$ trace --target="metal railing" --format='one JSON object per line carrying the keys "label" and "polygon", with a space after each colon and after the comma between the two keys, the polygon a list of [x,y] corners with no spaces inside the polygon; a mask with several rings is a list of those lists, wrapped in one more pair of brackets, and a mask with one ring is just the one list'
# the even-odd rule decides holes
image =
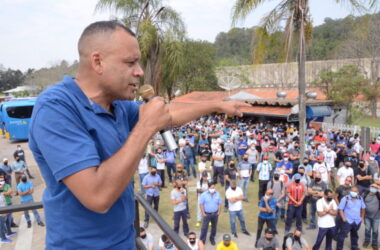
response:
{"label": "metal railing", "polygon": [[[140,194],[135,194],[135,210],[136,212],[134,225],[136,232],[136,248],[142,250],[146,250],[146,249],[139,235],[140,228],[139,203],[140,203],[147,213],[155,220],[157,224],[161,229],[168,237],[178,249],[185,250],[190,250],[186,243],[182,240],[158,213],[151,206]],[[39,209],[43,208],[42,202],[33,202],[31,203],[18,204],[4,207],[0,207],[0,214],[4,214],[18,212],[28,210]]]}

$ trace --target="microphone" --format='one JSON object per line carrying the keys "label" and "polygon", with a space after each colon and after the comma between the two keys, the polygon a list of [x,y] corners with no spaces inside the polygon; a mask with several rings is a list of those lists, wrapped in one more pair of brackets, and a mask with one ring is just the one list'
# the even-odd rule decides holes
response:
{"label": "microphone", "polygon": [[[166,128],[162,130],[161,129],[160,133],[163,139],[165,144],[167,147],[169,151],[173,151],[177,149],[178,147],[173,135],[169,128]],[[146,103],[150,101],[151,99],[155,97],[155,92],[152,86],[147,84],[144,84],[144,85],[140,87],[139,92],[142,98]]]}

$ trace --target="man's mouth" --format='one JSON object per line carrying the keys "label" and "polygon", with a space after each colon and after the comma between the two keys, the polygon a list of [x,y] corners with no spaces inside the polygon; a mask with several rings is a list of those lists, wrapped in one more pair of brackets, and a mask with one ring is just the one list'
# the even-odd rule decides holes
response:
{"label": "man's mouth", "polygon": [[138,84],[136,83],[129,83],[128,85],[132,87],[134,92],[138,90]]}

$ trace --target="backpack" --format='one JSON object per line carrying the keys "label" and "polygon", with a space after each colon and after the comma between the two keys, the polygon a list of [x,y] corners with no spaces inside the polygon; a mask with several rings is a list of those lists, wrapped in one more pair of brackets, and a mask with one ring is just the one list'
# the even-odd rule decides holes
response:
{"label": "backpack", "polygon": [[[273,191],[274,182],[275,181],[271,180],[271,188]],[[283,190],[283,183],[284,182],[280,181],[281,185],[281,190]]]}
{"label": "backpack", "polygon": [[294,235],[293,233],[289,233],[285,235],[283,240],[282,249],[285,250],[287,249],[286,242],[288,238],[291,238],[292,240],[292,246],[294,242]]}

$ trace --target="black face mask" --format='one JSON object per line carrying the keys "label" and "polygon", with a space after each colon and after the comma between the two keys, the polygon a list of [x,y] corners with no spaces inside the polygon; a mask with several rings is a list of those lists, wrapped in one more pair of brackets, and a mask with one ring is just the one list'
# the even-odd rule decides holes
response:
{"label": "black face mask", "polygon": [[280,177],[277,175],[275,175],[274,178],[275,180],[279,180]]}
{"label": "black face mask", "polygon": [[145,239],[147,235],[145,234],[140,236],[142,239]]}
{"label": "black face mask", "polygon": [[333,198],[332,197],[328,197],[325,199],[329,202],[331,202]]}
{"label": "black face mask", "polygon": [[315,178],[316,183],[317,182],[320,182],[321,180],[321,178]]}
{"label": "black face mask", "polygon": [[249,159],[247,158],[243,158],[244,161],[247,161]]}
{"label": "black face mask", "polygon": [[228,167],[233,168],[235,167],[235,164],[229,164],[231,165]]}
{"label": "black face mask", "polygon": [[154,177],[156,174],[155,170],[154,172],[151,172],[151,173]]}
{"label": "black face mask", "polygon": [[26,177],[22,177],[21,180],[21,181],[25,183],[26,181],[27,183],[27,178]]}
{"label": "black face mask", "polygon": [[182,170],[177,170],[178,173],[182,173]]}
{"label": "black face mask", "polygon": [[300,180],[298,179],[299,180],[295,180],[295,183],[300,183]]}
{"label": "black face mask", "polygon": [[181,189],[181,186],[178,186],[175,188],[180,189]]}
{"label": "black face mask", "polygon": [[189,240],[190,244],[194,245],[196,242],[196,240]]}
{"label": "black face mask", "polygon": [[304,173],[298,173],[302,176],[304,176]]}
{"label": "black face mask", "polygon": [[231,187],[232,190],[236,190],[236,187]]}
{"label": "black face mask", "polygon": [[294,235],[294,239],[295,241],[299,241],[300,239],[300,237],[296,235]]}
{"label": "black face mask", "polygon": [[270,241],[274,238],[270,237],[266,237],[264,238],[268,241]]}

